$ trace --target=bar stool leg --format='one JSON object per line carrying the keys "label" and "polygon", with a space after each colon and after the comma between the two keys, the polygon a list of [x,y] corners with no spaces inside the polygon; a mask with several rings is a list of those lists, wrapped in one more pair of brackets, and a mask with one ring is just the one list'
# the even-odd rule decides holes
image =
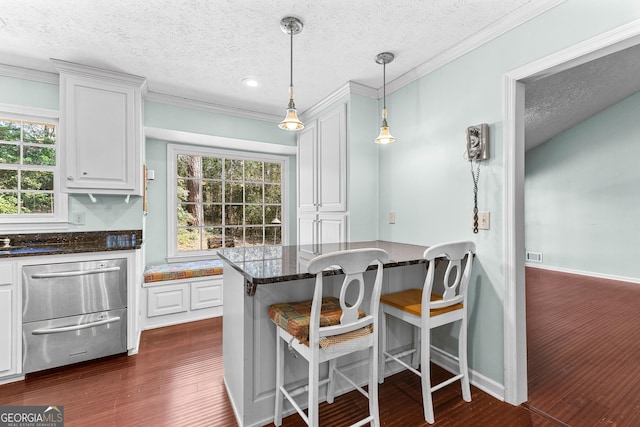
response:
{"label": "bar stool leg", "polygon": [[431,389],[430,368],[430,328],[422,328],[421,351],[421,377],[423,400],[423,407],[425,420],[430,424],[434,423],[434,414]]}
{"label": "bar stool leg", "polygon": [[329,372],[328,377],[329,379],[327,391],[327,401],[330,405],[334,402],[334,398],[335,382],[334,383],[335,375],[335,371],[337,359],[333,359],[329,361]]}
{"label": "bar stool leg", "polygon": [[383,385],[385,377],[385,359],[386,357],[384,353],[387,351],[387,317],[386,313],[382,310],[380,310],[379,319],[379,326],[380,330],[379,335],[378,367],[378,383]]}
{"label": "bar stool leg", "polygon": [[421,328],[413,326],[413,345],[415,352],[413,353],[411,365],[414,369],[418,369],[420,363],[421,357],[421,341],[420,337],[421,333]]}
{"label": "bar stool leg", "polygon": [[373,347],[369,348],[369,361],[370,365],[369,367],[370,371],[368,387],[369,413],[373,418],[373,420],[370,425],[373,427],[380,427],[379,415],[378,394],[378,353],[377,345]]}
{"label": "bar stool leg", "polygon": [[319,363],[309,363],[309,381],[308,404],[308,418],[310,427],[319,427],[319,408],[318,404],[319,400]]}
{"label": "bar stool leg", "polygon": [[471,401],[471,396],[469,379],[467,355],[467,334],[466,319],[463,318],[460,325],[458,341],[459,347],[458,353],[460,373],[463,375],[461,382],[462,393],[464,401],[469,402]]}
{"label": "bar stool leg", "polygon": [[276,331],[276,376],[275,399],[274,424],[279,427],[282,423],[283,395],[281,388],[283,386],[284,376],[284,348],[283,341],[280,336],[278,331]]}

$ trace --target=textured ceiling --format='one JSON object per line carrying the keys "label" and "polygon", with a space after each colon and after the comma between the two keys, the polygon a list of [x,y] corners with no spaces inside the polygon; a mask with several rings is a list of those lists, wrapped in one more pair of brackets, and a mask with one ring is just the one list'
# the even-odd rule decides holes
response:
{"label": "textured ceiling", "polygon": [[548,140],[640,90],[640,45],[628,48],[532,82],[525,85],[525,141],[526,149],[530,149]]}
{"label": "textured ceiling", "polygon": [[[387,68],[387,82],[392,89],[395,82],[417,75],[423,65],[449,50],[500,27],[508,27],[511,17],[531,17],[540,12],[540,3],[554,4],[554,0],[337,0],[313,1],[287,0],[4,0],[0,8],[0,63],[55,73],[51,58],[144,76],[151,92],[192,99],[268,117],[281,117],[288,101],[289,65],[289,36],[280,30],[279,21],[283,16],[297,16],[304,21],[304,30],[294,37],[294,79],[297,107],[302,113],[351,81],[376,89],[382,86],[382,69],[373,59],[382,51],[392,51],[397,57]],[[640,48],[632,48],[526,84],[526,141],[529,148],[550,138],[640,89]],[[261,86],[251,89],[241,84],[244,78],[256,78]]]}
{"label": "textured ceiling", "polygon": [[[297,16],[305,22],[303,31],[294,37],[294,81],[298,110],[305,111],[350,81],[378,89],[382,86],[382,69],[373,59],[379,52],[390,51],[396,54],[396,60],[387,66],[387,83],[395,79],[482,30],[491,27],[520,8],[535,10],[532,0],[328,0],[322,1],[276,0],[4,0],[0,9],[0,63],[43,71],[56,72],[48,58],[53,58],[147,77],[150,91],[178,96],[265,114],[282,115],[288,101],[289,65],[289,36],[280,30],[279,21],[284,16]],[[260,81],[260,87],[251,90],[240,82],[249,76]]]}

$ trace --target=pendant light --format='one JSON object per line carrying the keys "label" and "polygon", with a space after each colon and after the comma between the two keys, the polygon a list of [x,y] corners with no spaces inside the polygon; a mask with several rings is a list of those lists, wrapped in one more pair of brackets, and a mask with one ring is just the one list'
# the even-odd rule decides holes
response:
{"label": "pendant light", "polygon": [[298,118],[294,100],[293,71],[293,36],[301,32],[303,28],[303,24],[301,20],[295,17],[285,17],[280,22],[281,29],[286,33],[290,35],[290,71],[289,102],[285,117],[283,121],[279,123],[279,128],[289,131],[297,131],[303,129],[304,125]]}
{"label": "pendant light", "polygon": [[389,133],[389,128],[387,122],[386,95],[386,65],[394,60],[394,54],[389,52],[384,52],[376,55],[376,63],[383,65],[383,102],[382,119],[382,123],[378,137],[375,139],[375,143],[380,144],[388,144],[394,142],[395,138]]}

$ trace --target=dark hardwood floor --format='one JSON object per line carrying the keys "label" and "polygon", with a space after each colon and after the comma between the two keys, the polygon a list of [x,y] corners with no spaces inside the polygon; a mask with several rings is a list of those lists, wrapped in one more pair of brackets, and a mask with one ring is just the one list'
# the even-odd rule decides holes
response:
{"label": "dark hardwood floor", "polygon": [[[64,405],[66,426],[236,426],[235,418],[223,384],[222,347],[222,320],[218,318],[143,332],[139,354],[131,357],[117,356],[29,375],[26,380],[0,386],[0,406],[43,405]],[[435,399],[436,426],[550,426],[557,425],[522,407],[515,407],[497,400],[476,388],[472,388],[472,403],[462,401],[459,385],[452,385],[438,392]],[[428,426],[423,420],[419,379],[413,374],[401,373],[388,378],[380,388],[381,423],[385,426]],[[367,413],[366,399],[356,391],[336,398],[334,405],[321,404],[321,425],[332,426],[347,425]],[[284,426],[303,426],[300,416],[293,415],[284,419]],[[435,377],[445,375],[441,369],[433,367]]]}
{"label": "dark hardwood floor", "polygon": [[636,284],[581,276],[532,268],[526,268],[526,279],[528,362],[528,386],[529,400],[526,405],[533,411],[541,411],[571,426],[640,426],[640,332],[638,312],[640,305],[640,285]]}
{"label": "dark hardwood floor", "polygon": [[[527,269],[527,280],[530,402],[517,408],[496,399],[472,386],[472,403],[463,402],[457,383],[435,393],[436,426],[561,426],[640,425],[640,328],[635,327],[637,309],[640,305],[640,286]],[[218,318],[143,332],[139,354],[131,357],[118,356],[29,375],[25,381],[0,386],[0,405],[64,405],[66,426],[236,426],[235,418],[222,381],[222,320]],[[423,419],[419,378],[412,374],[405,372],[389,377],[380,388],[380,417],[383,426],[427,426]],[[342,426],[360,418],[367,412],[366,399],[355,391],[337,398],[333,405],[321,404],[321,425]],[[286,417],[282,425],[289,427],[305,425],[298,415]],[[433,378],[441,378],[447,373],[433,365]]]}

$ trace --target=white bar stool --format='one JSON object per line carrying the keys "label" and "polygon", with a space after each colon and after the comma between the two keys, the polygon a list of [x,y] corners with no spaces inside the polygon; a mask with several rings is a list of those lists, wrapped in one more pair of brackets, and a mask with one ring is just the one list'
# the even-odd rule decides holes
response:
{"label": "white bar stool", "polygon": [[[321,385],[328,384],[327,402],[334,403],[334,377],[337,373],[369,399],[369,416],[353,425],[360,426],[369,423],[373,426],[379,426],[378,395],[378,311],[383,273],[383,264],[390,259],[384,250],[373,248],[341,251],[318,256],[309,262],[308,272],[316,275],[314,295],[312,301],[272,304],[267,312],[277,327],[276,392],[274,424],[280,427],[282,420],[283,396],[287,398],[307,424],[315,427],[319,425],[318,407],[319,389]],[[336,368],[336,358],[365,349],[369,349],[369,379],[367,392]],[[284,385],[284,350],[287,345],[309,362],[309,384],[293,390],[287,390]],[[340,297],[323,297],[323,270],[337,267],[346,275],[340,289]],[[360,310],[365,294],[365,285],[363,274],[371,264],[377,264],[377,270],[371,293],[371,300],[368,313]],[[307,415],[293,398],[308,390],[308,413]],[[356,302],[346,301],[346,294],[352,283],[358,286]],[[329,378],[319,380],[319,364],[329,361]]]}
{"label": "white bar stool", "polygon": [[[424,258],[429,263],[426,278],[422,289],[412,289],[381,296],[381,323],[380,327],[382,346],[380,353],[380,383],[384,382],[384,372],[385,362],[394,360],[421,378],[424,416],[428,423],[434,423],[434,415],[432,399],[432,393],[460,379],[464,401],[471,401],[467,359],[467,309],[466,298],[475,250],[475,243],[466,241],[437,244],[424,251]],[[431,386],[430,369],[430,337],[431,329],[454,322],[459,322],[458,343],[458,359],[459,370],[458,374],[437,385]],[[386,326],[386,316],[393,316],[415,326],[414,341],[414,349],[391,355],[387,350]],[[436,260],[447,262],[447,266],[442,283],[443,295],[432,294],[436,275]],[[400,359],[413,353],[411,365]],[[466,264],[462,272],[462,262],[466,257]],[[455,277],[450,276],[455,270]],[[421,370],[417,371],[419,362]]]}

